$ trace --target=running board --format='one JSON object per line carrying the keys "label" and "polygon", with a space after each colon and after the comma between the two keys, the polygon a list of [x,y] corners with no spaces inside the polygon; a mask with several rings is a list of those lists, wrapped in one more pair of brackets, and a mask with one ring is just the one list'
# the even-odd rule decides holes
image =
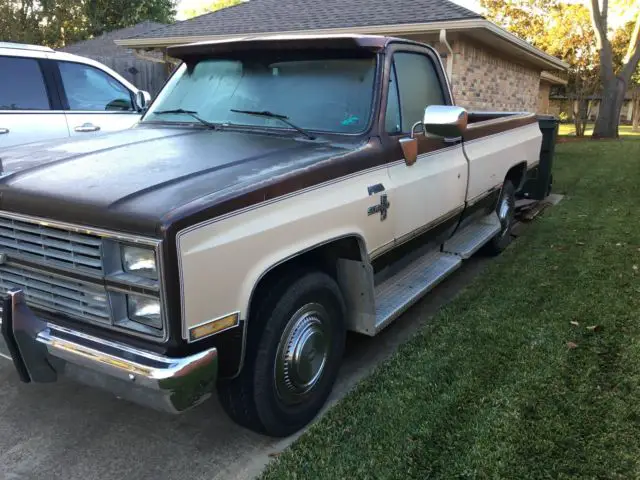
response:
{"label": "running board", "polygon": [[376,315],[373,335],[378,333],[408,309],[422,297],[455,270],[461,266],[462,262],[460,257],[436,251],[427,254],[414,262],[404,269],[375,287]]}
{"label": "running board", "polygon": [[443,252],[458,256],[465,260],[469,258],[501,231],[501,224],[497,213],[493,213],[478,221],[467,226],[457,233],[443,245]]}

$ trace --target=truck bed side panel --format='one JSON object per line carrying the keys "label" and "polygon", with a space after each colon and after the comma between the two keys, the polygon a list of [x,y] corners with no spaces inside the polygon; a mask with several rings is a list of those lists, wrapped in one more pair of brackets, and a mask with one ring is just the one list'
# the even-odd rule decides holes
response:
{"label": "truck bed side panel", "polygon": [[[473,124],[465,135],[464,149],[469,161],[469,183],[467,201],[472,202],[494,188],[501,186],[506,174],[512,166],[523,162],[527,162],[527,168],[531,168],[539,162],[542,135],[534,116],[530,116],[534,121],[522,125],[515,122],[518,118],[492,120]],[[502,125],[502,131],[490,133],[499,129],[498,122],[506,122],[515,123],[515,128],[505,128],[509,125]]]}

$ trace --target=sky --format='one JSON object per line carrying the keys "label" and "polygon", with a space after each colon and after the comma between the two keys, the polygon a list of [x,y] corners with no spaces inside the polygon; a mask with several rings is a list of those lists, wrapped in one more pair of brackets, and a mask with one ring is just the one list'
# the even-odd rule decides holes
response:
{"label": "sky", "polygon": [[[210,2],[210,0],[180,0],[178,3],[178,14],[177,16],[178,20],[184,20],[184,11],[191,9],[195,9]],[[478,12],[480,11],[479,0],[452,0],[453,2],[463,6],[471,10]]]}

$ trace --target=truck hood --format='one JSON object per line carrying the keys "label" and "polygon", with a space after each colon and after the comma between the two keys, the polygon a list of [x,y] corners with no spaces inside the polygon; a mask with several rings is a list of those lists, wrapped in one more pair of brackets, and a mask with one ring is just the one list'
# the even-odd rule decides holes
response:
{"label": "truck hood", "polygon": [[350,147],[250,132],[214,131],[197,128],[146,127],[136,128],[85,140],[26,145],[0,152],[3,170],[0,179],[0,210],[67,222],[139,234],[156,235],[171,212],[201,197],[226,197],[250,185],[259,184],[348,151]]}

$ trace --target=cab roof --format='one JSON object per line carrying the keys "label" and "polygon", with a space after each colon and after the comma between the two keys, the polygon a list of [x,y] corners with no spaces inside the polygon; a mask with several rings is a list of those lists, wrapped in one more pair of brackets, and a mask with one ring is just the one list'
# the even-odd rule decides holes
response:
{"label": "cab roof", "polygon": [[385,36],[348,34],[318,35],[292,34],[294,35],[279,35],[253,36],[215,41],[208,41],[170,47],[166,50],[169,56],[184,60],[195,57],[217,56],[235,52],[246,52],[264,50],[291,50],[322,49],[343,50],[361,49],[375,52],[385,49],[389,43],[399,42],[409,44],[419,44],[408,40]]}

